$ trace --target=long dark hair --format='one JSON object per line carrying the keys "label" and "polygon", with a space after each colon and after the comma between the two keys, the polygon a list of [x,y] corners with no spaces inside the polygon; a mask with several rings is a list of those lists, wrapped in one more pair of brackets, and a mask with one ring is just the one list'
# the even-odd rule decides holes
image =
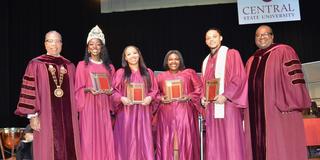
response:
{"label": "long dark hair", "polygon": [[[111,69],[110,64],[112,64],[112,62],[109,56],[109,55],[108,51],[106,47],[99,38],[100,43],[103,44],[101,49],[101,53],[99,55],[100,59],[102,59],[104,65],[107,70],[111,73]],[[86,65],[88,65],[89,59],[91,57],[91,53],[88,52],[88,46],[87,44],[85,51],[85,55],[84,60]]]}
{"label": "long dark hair", "polygon": [[178,68],[180,71],[184,69],[185,69],[184,61],[182,55],[180,51],[176,50],[170,50],[170,52],[169,50],[165,56],[163,64],[164,69],[167,70],[169,69],[168,64],[168,59],[171,54],[175,54],[179,57],[180,65],[179,63],[179,68]]}
{"label": "long dark hair", "polygon": [[126,50],[130,47],[132,47],[136,49],[139,55],[139,62],[138,60],[139,65],[139,69],[141,74],[146,82],[148,90],[151,86],[151,81],[150,76],[144,61],[140,50],[139,48],[133,45],[130,45],[124,48],[122,55],[122,67],[124,68],[125,72],[124,77],[125,81],[130,81],[130,77],[132,72],[126,60],[125,59],[125,54]]}

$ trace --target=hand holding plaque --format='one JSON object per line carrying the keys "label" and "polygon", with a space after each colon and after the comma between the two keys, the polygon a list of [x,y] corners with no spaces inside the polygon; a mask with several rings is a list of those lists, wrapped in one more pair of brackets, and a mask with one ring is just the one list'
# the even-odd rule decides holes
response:
{"label": "hand holding plaque", "polygon": [[151,96],[147,96],[147,98],[146,96],[141,104],[146,106],[150,104],[152,100],[152,97]]}
{"label": "hand holding plaque", "polygon": [[131,105],[132,105],[132,103],[130,99],[126,97],[121,97],[120,99],[122,103],[124,106]]}
{"label": "hand holding plaque", "polygon": [[191,98],[188,96],[182,96],[179,100],[179,101],[184,102],[189,101]]}
{"label": "hand holding plaque", "polygon": [[165,95],[161,97],[161,102],[165,104],[171,103],[173,101],[171,100]]}
{"label": "hand holding plaque", "polygon": [[111,95],[112,95],[113,91],[113,88],[108,89],[102,90],[100,92],[104,94]]}

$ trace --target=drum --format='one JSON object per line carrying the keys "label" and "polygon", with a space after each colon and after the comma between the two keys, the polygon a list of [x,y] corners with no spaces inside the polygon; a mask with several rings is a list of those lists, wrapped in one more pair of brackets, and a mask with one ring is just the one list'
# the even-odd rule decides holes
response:
{"label": "drum", "polygon": [[23,134],[24,128],[0,128],[0,139],[1,137],[0,144],[2,157],[4,157],[4,151],[7,151],[4,149],[8,149],[11,150],[11,156],[13,157],[15,155],[14,152],[16,147],[19,143]]}
{"label": "drum", "polygon": [[1,139],[3,144],[6,148],[11,149],[15,148],[19,143],[21,138],[23,135],[24,128],[2,128],[2,133],[0,130],[1,134]]}

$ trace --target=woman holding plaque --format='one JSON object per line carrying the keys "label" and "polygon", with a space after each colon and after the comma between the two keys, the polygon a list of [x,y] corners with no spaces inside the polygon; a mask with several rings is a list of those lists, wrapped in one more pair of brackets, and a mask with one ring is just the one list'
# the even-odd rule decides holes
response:
{"label": "woman holding plaque", "polygon": [[114,142],[111,119],[110,115],[111,103],[110,95],[112,94],[111,80],[115,70],[112,64],[105,46],[105,40],[104,35],[99,27],[95,26],[88,35],[84,60],[79,62],[76,69],[75,88],[77,107],[79,112],[82,158],[85,160],[115,160],[114,149]]}
{"label": "woman holding plaque", "polygon": [[200,104],[200,99],[202,84],[201,79],[193,69],[185,69],[185,67],[181,53],[177,50],[170,50],[166,55],[164,59],[163,65],[166,71],[159,74],[157,77],[160,93],[158,97],[161,103],[157,112],[157,144],[156,157],[160,160],[200,160],[199,137],[197,122],[197,113],[201,107]]}
{"label": "woman holding plaque", "polygon": [[223,38],[220,30],[216,28],[210,28],[205,35],[205,41],[211,52],[208,55],[203,62],[202,67],[202,75],[204,90],[201,102],[206,109],[206,142],[205,146],[206,150],[205,153],[206,159],[237,160],[244,160],[244,137],[242,109],[247,107],[247,78],[241,58],[238,51],[221,45],[222,40]]}
{"label": "woman holding plaque", "polygon": [[151,114],[152,110],[151,103],[158,93],[158,86],[152,70],[146,67],[143,58],[139,49],[135,46],[130,45],[125,48],[122,55],[122,68],[118,69],[115,74],[113,80],[114,93],[112,97],[114,104],[116,115],[116,119],[114,129],[115,142],[116,160],[126,160],[130,159],[137,160],[153,160],[154,156],[151,126]]}

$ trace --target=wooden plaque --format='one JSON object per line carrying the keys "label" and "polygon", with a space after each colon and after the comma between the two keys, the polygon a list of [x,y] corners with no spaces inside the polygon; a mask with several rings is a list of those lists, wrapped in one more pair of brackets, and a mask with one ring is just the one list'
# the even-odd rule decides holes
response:
{"label": "wooden plaque", "polygon": [[205,86],[205,96],[208,102],[209,101],[214,101],[214,97],[219,94],[219,83],[220,79],[218,77],[217,79],[209,80],[206,81]]}
{"label": "wooden plaque", "polygon": [[166,97],[170,100],[176,100],[181,99],[183,95],[182,94],[183,89],[182,88],[182,80],[178,80],[180,79],[176,80],[166,80],[165,83],[165,93]]}
{"label": "wooden plaque", "polygon": [[144,84],[142,83],[128,83],[127,86],[127,97],[133,102],[131,103],[137,104],[141,104],[143,101],[145,97],[144,92],[145,92],[144,89]]}
{"label": "wooden plaque", "polygon": [[109,77],[104,73],[91,73],[92,84],[93,84],[94,89],[98,91],[99,90],[110,90],[111,88]]}

